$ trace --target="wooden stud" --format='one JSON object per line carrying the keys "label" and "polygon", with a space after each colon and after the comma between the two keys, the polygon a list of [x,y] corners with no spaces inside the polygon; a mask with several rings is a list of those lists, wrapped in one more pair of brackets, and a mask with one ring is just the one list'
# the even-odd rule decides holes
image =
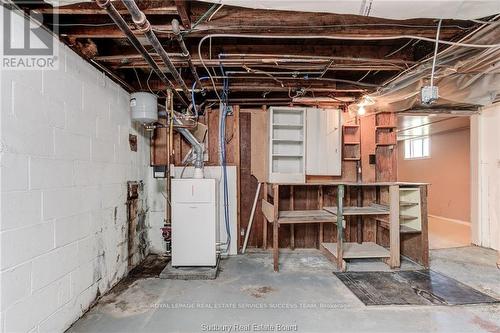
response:
{"label": "wooden stud", "polygon": [[429,249],[428,232],[428,228],[427,193],[427,185],[422,185],[424,186],[420,186],[421,214],[421,253],[422,263],[424,267],[429,268]]}
{"label": "wooden stud", "polygon": [[[319,187],[318,194],[318,209],[322,210],[324,206],[324,199],[323,186],[320,185]],[[318,248],[320,248],[321,244],[322,242],[323,244],[324,236],[324,225],[323,223],[319,223],[318,228]]]}
{"label": "wooden stud", "polygon": [[[290,247],[293,251],[295,247],[295,228],[294,224],[290,224]],[[294,211],[294,187],[292,184],[290,187],[290,210]]]}
{"label": "wooden stud", "polygon": [[278,221],[279,207],[279,185],[275,184],[273,184],[273,195],[274,210],[273,233],[273,261],[274,271],[277,272],[279,271],[279,250],[278,245],[279,247],[278,241],[279,225]]}
{"label": "wooden stud", "polygon": [[[268,221],[264,216],[263,221],[263,249],[266,250],[267,250],[267,237],[268,225]],[[267,201],[268,199],[268,183],[263,183],[264,188],[263,193],[263,200]]]}
{"label": "wooden stud", "polygon": [[337,256],[336,254],[337,262],[337,267],[339,271],[345,271],[345,266],[343,263],[343,205],[344,189],[344,185],[338,185],[337,198]]}
{"label": "wooden stud", "polygon": [[399,206],[399,185],[392,185],[389,187],[390,213],[389,217],[390,249],[390,253],[389,264],[392,269],[395,268],[400,267],[400,237]]}

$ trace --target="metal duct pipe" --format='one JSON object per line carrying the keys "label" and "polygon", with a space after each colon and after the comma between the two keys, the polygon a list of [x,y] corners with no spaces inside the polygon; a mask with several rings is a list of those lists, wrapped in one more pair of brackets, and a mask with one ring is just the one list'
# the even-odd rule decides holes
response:
{"label": "metal duct pipe", "polygon": [[138,7],[134,0],[121,0],[129,12],[131,16],[134,23],[140,31],[144,34],[167,67],[177,83],[178,83],[189,101],[191,101],[191,96],[189,90],[187,86],[172,62],[167,53],[161,44],[156,35],[153,31],[150,24],[145,15]]}
{"label": "metal duct pipe", "polygon": [[177,131],[191,144],[195,154],[196,154],[196,158],[194,164],[195,169],[194,178],[203,178],[204,156],[204,147],[195,137],[190,131],[183,127],[183,123],[174,115],[173,120],[174,125],[179,127],[175,127],[176,132]]}
{"label": "metal duct pipe", "polygon": [[201,82],[193,63],[192,60],[190,53],[186,46],[180,31],[180,25],[178,20],[174,18],[172,21],[172,29],[173,33],[179,44],[183,53],[183,56],[185,56],[193,76],[196,81],[197,85],[202,89],[203,89]]}
{"label": "metal duct pipe", "polygon": [[173,90],[182,103],[187,106],[188,104],[184,98],[175,89],[175,87],[169,79],[165,75],[161,70],[157,64],[147,51],[134,34],[119,12],[116,9],[113,5],[110,0],[96,0],[97,5],[101,8],[104,9],[114,22],[125,35],[129,41],[134,47],[138,51],[153,70],[163,82]]}

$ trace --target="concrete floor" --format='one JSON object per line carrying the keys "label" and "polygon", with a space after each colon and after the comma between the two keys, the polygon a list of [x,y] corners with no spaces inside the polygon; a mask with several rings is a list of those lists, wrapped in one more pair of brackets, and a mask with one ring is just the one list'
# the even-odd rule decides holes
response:
{"label": "concrete floor", "polygon": [[[272,262],[270,253],[255,252],[222,260],[222,271],[217,279],[212,281],[193,281],[163,280],[156,278],[139,279],[104,296],[96,306],[70,328],[69,332],[230,332],[269,331],[278,329],[303,332],[483,332],[500,332],[500,304],[465,306],[384,306],[366,307],[331,273],[336,269],[317,250],[298,250],[293,252],[285,250],[280,257],[281,273],[272,272]],[[479,248],[467,247],[431,251],[432,269],[457,279],[494,297],[500,298],[500,271],[495,266],[496,252]],[[349,270],[387,270],[387,266],[379,261],[353,263]],[[401,269],[410,269],[418,267],[405,260]]]}

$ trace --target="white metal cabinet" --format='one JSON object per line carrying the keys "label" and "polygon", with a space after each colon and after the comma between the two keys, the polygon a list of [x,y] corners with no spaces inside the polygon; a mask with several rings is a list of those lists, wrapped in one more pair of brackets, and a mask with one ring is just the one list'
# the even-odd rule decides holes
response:
{"label": "white metal cabinet", "polygon": [[217,228],[219,219],[218,199],[218,181],[215,179],[172,179],[172,196],[171,200],[172,208],[172,266],[215,266],[217,258],[216,251],[216,241],[218,232]]}
{"label": "white metal cabinet", "polygon": [[306,111],[307,136],[306,141],[306,175],[319,175],[340,176],[342,171],[341,162],[341,117],[340,110],[336,109],[328,109],[308,108]]}

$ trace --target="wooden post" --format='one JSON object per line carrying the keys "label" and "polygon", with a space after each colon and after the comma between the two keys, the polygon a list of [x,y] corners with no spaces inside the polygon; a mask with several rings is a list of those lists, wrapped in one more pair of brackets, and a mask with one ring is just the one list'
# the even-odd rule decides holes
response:
{"label": "wooden post", "polygon": [[273,261],[274,271],[277,272],[279,271],[279,250],[278,246],[279,246],[278,240],[279,228],[278,220],[279,208],[279,185],[273,183],[273,198],[274,210],[273,233]]}
{"label": "wooden post", "polygon": [[337,267],[339,271],[344,271],[343,258],[343,205],[344,189],[344,185],[338,185],[337,198],[337,257]]}
{"label": "wooden post", "polygon": [[390,215],[389,216],[390,250],[389,266],[392,268],[400,267],[400,229],[399,214],[400,216],[399,207],[399,185],[391,185],[389,188]]}
{"label": "wooden post", "polygon": [[[323,223],[319,223],[318,228],[319,228],[318,233],[318,247],[319,249],[322,243],[323,243],[324,237],[324,225]],[[318,192],[318,198],[319,208],[317,209],[322,210],[324,206],[323,188],[320,184]]]}
{"label": "wooden post", "polygon": [[[268,225],[268,221],[264,215],[263,222],[263,249],[266,250],[267,250],[267,237]],[[263,194],[263,199],[267,201],[268,199],[268,183],[263,183],[264,187]]]}
{"label": "wooden post", "polygon": [[424,186],[420,186],[421,213],[421,257],[422,263],[427,269],[429,266],[429,251],[428,232],[428,228],[427,193],[427,185],[422,185]]}
{"label": "wooden post", "polygon": [[[293,251],[295,247],[295,241],[294,224],[290,224],[290,246]],[[294,187],[292,184],[290,187],[290,210],[294,211]]]}

